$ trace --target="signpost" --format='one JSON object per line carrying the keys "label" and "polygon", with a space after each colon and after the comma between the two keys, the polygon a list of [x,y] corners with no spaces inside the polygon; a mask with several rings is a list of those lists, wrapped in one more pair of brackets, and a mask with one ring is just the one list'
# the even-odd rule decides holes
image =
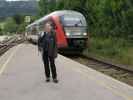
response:
{"label": "signpost", "polygon": [[31,21],[31,16],[25,16],[25,21],[26,23],[30,23]]}

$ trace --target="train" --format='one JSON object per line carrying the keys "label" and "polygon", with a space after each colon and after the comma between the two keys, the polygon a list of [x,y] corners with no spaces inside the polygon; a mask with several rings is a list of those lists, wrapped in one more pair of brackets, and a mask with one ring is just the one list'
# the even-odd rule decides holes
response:
{"label": "train", "polygon": [[85,17],[79,12],[71,10],[61,10],[59,11],[55,11],[37,20],[26,27],[26,34],[27,32],[28,36],[32,36],[32,40],[34,38],[37,42],[37,37],[43,32],[45,23],[50,22],[51,22],[53,27],[54,27],[56,34],[58,48],[60,52],[65,52],[70,51],[77,52],[81,52],[85,49],[87,45],[87,41],[89,36],[88,31],[88,26]]}

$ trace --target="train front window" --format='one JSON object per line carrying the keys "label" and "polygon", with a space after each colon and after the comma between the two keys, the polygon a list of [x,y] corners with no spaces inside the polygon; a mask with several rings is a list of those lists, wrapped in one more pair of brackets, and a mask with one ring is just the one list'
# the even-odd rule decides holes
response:
{"label": "train front window", "polygon": [[82,14],[73,13],[71,14],[66,14],[60,17],[60,20],[66,35],[67,36],[87,36],[87,26],[85,18]]}
{"label": "train front window", "polygon": [[68,14],[61,16],[61,22],[64,27],[85,27],[86,26],[86,22],[84,16],[80,15],[77,15]]}

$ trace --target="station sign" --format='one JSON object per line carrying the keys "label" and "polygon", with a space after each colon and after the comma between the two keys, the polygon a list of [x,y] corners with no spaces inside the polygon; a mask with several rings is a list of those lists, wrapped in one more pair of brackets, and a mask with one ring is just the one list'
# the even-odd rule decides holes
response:
{"label": "station sign", "polygon": [[25,21],[26,23],[30,23],[31,21],[31,16],[25,16]]}

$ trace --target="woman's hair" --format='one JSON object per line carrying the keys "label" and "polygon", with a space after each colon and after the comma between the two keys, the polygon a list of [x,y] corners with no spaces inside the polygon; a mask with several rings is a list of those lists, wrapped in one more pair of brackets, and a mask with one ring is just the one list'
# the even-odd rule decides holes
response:
{"label": "woman's hair", "polygon": [[48,27],[50,25],[52,29],[56,30],[54,29],[56,29],[56,26],[54,22],[50,21],[49,21],[45,23],[45,25],[48,24]]}

